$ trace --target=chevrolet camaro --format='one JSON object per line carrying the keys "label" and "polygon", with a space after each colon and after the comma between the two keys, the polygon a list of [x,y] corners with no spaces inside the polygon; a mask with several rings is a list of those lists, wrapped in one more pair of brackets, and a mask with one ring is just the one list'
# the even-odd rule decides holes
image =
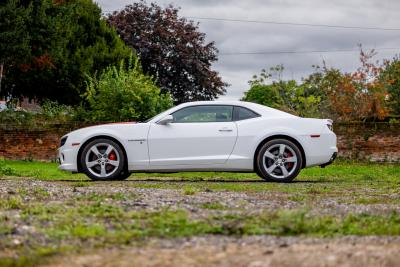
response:
{"label": "chevrolet camaro", "polygon": [[144,122],[114,123],[83,128],[69,133],[61,138],[59,153],[60,169],[73,172],[84,173],[93,180],[120,180],[128,178],[131,173],[138,172],[219,171],[242,172],[255,172],[266,181],[285,182],[292,181],[303,168],[314,166],[324,167],[333,162],[337,154],[336,137],[332,127],[332,121],[328,119],[303,118],[258,104],[240,101],[204,101],[185,103],[174,107]]}

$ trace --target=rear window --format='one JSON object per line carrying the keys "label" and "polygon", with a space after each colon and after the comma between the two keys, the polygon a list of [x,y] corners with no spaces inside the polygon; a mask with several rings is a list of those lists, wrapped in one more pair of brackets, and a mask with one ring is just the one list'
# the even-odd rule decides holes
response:
{"label": "rear window", "polygon": [[259,117],[260,115],[249,109],[243,107],[239,107],[235,106],[235,112],[234,110],[235,115],[235,119],[236,121],[241,120],[251,119],[252,118]]}

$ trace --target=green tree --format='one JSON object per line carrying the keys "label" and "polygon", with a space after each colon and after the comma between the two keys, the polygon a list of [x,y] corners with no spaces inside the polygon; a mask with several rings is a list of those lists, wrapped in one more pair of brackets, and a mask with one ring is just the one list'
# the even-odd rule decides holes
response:
{"label": "green tree", "polygon": [[122,61],[118,68],[114,66],[108,68],[98,77],[88,77],[87,90],[84,97],[88,104],[88,107],[85,116],[87,120],[104,122],[107,121],[130,121],[135,120],[140,121],[145,120],[173,106],[172,98],[168,93],[164,94],[160,94],[160,90],[155,84],[150,76],[143,74],[139,61],[136,59],[130,61],[128,69]]}
{"label": "green tree", "polygon": [[2,90],[2,82],[4,74],[8,72],[8,69],[22,62],[30,57],[30,50],[28,45],[29,39],[29,35],[27,32],[26,21],[28,20],[30,13],[30,8],[23,8],[19,6],[19,0],[9,0],[11,1],[1,2],[0,7],[0,97],[5,95]]}
{"label": "green tree", "polygon": [[244,96],[242,100],[256,103],[264,105],[275,108],[280,108],[284,101],[281,92],[275,82],[271,84],[267,84],[272,77],[274,72],[277,73],[279,78],[283,70],[283,65],[279,65],[272,68],[268,71],[264,69],[261,70],[260,76],[254,75],[248,83],[250,87],[249,91],[245,92]]}
{"label": "green tree", "polygon": [[247,91],[242,99],[244,101],[252,102],[271,107],[276,108],[280,108],[282,105],[283,101],[276,86],[273,84],[269,85],[263,84],[256,84],[252,85],[249,91]]}
{"label": "green tree", "polygon": [[[319,112],[321,97],[317,96],[311,94],[309,88],[303,84],[299,84],[294,80],[285,81],[281,80],[282,74],[284,68],[282,65],[278,65],[269,69],[269,71],[262,69],[260,76],[254,75],[252,80],[249,81],[250,89],[246,92],[242,100],[256,103],[283,110],[300,116],[311,117],[316,117],[320,116]],[[275,80],[272,79],[276,76]]]}
{"label": "green tree", "polygon": [[119,63],[121,59],[129,58],[131,51],[118,36],[114,29],[108,26],[106,22],[102,17],[100,8],[91,0],[54,1],[50,0],[26,0],[19,3],[19,8],[31,9],[29,18],[25,20],[25,25],[30,25],[26,29],[29,36],[30,57],[22,64],[15,65],[8,73],[5,92],[16,97],[28,97],[40,100],[45,98],[68,104],[77,104],[80,100],[80,96],[83,92],[85,87],[85,74],[90,75],[102,70],[108,66]]}
{"label": "green tree", "polygon": [[313,113],[314,112],[318,113],[320,117],[331,117],[333,111],[336,109],[335,104],[330,101],[328,97],[330,92],[338,86],[339,81],[343,80],[343,75],[338,69],[332,68],[328,68],[324,61],[322,66],[313,66],[315,71],[308,76],[302,79],[302,87],[304,91],[303,96],[307,98],[309,97],[317,99],[318,104],[317,106],[313,105],[314,109]]}
{"label": "green tree", "polygon": [[380,79],[385,82],[387,91],[389,95],[388,96],[388,104],[392,111],[392,114],[396,116],[400,116],[400,59],[397,57],[390,61],[386,61],[384,70],[382,71]]}

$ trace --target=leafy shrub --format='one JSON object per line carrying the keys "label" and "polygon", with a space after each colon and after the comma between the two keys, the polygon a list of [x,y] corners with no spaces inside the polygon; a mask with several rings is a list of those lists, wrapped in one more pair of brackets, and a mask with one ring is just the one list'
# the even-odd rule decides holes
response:
{"label": "leafy shrub", "polygon": [[60,121],[64,121],[69,119],[73,117],[74,111],[72,107],[67,105],[61,104],[60,105],[57,101],[45,100],[41,106],[42,111],[41,112],[42,115],[47,119],[56,119]]}
{"label": "leafy shrub", "polygon": [[143,73],[140,67],[139,60],[135,58],[130,60],[127,65],[122,61],[118,67],[113,66],[108,68],[98,77],[88,77],[87,86],[87,90],[83,97],[87,102],[88,105],[87,112],[81,115],[85,121],[127,121],[136,120],[140,121],[149,118],[170,107],[173,105],[172,99],[169,94],[160,94],[160,90],[155,84],[151,77]]}
{"label": "leafy shrub", "polygon": [[43,103],[39,112],[35,111],[29,111],[19,108],[16,101],[13,100],[8,102],[8,109],[4,110],[0,113],[0,124],[7,127],[12,126],[18,126],[29,127],[37,125],[44,125],[54,123],[60,123],[70,121],[74,119],[75,112],[73,107],[65,105],[58,104],[58,102],[46,100]]}
{"label": "leafy shrub", "polygon": [[21,110],[14,110],[8,109],[1,112],[0,113],[0,122],[1,124],[10,125],[30,125],[32,122],[33,118],[33,114],[29,112]]}
{"label": "leafy shrub", "polygon": [[293,114],[306,117],[317,117],[321,116],[319,112],[321,104],[321,97],[313,92],[305,84],[299,84],[294,80],[285,81],[279,80],[278,81],[272,80],[273,72],[277,72],[279,77],[280,77],[284,69],[282,65],[275,66],[268,71],[263,69],[260,76],[254,75],[252,80],[249,81],[250,89],[246,92],[242,100],[256,103],[279,109]]}
{"label": "leafy shrub", "polygon": [[[324,61],[323,69],[315,65],[315,71],[299,83],[293,80],[286,81],[280,80],[284,69],[281,64],[267,71],[264,69],[259,76],[255,75],[249,82],[251,88],[245,94],[243,100],[249,101],[281,109],[301,116],[330,118],[340,121],[353,121],[382,120],[390,116],[397,116],[400,109],[398,104],[400,88],[397,76],[400,71],[400,65],[395,58],[393,62],[385,60],[383,64],[371,61],[376,54],[374,50],[365,53],[360,45],[360,67],[354,72],[342,72],[338,69],[327,67]],[[275,71],[277,79],[272,79]]]}
{"label": "leafy shrub", "polygon": [[17,173],[16,170],[8,166],[5,162],[5,161],[0,159],[0,175],[9,176],[16,176]]}

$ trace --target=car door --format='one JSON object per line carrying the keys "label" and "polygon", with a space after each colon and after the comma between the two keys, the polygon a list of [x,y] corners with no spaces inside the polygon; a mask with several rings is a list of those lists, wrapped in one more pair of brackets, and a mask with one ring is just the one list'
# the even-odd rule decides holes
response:
{"label": "car door", "polygon": [[199,105],[186,107],[172,113],[173,121],[164,125],[157,123],[152,123],[150,127],[148,138],[150,165],[156,166],[161,165],[187,165],[210,164],[222,164],[227,161],[234,147],[237,136],[237,128],[235,123],[232,119],[233,113],[233,107],[228,105]]}

